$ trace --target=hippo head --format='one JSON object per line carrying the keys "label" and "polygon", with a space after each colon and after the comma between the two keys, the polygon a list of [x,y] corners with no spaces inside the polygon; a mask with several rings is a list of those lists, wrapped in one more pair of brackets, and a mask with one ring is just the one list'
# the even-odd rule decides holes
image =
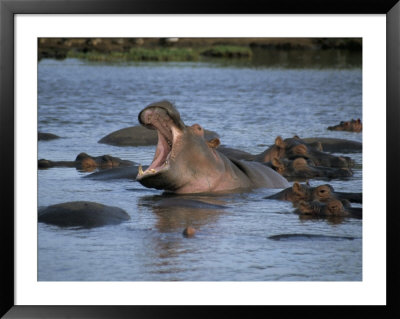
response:
{"label": "hippo head", "polygon": [[269,150],[269,152],[266,152],[264,162],[272,155],[276,157],[281,158],[295,159],[301,157],[306,159],[312,162],[316,166],[320,166],[342,168],[348,168],[355,164],[349,157],[339,156],[335,156],[331,154],[321,151],[322,147],[318,147],[316,148],[308,146],[300,137],[296,136],[289,138],[283,139],[279,136],[275,139],[275,143]]}
{"label": "hippo head", "polygon": [[187,127],[181,119],[179,113],[173,105],[167,101],[161,101],[147,106],[139,113],[138,117],[140,124],[150,129],[157,130],[158,136],[158,142],[153,160],[150,166],[144,172],[140,167],[137,179],[141,184],[147,187],[166,190],[176,192],[198,192],[202,189],[207,189],[207,183],[210,177],[211,173],[210,169],[215,169],[223,165],[220,158],[213,149],[218,146],[220,142],[215,139],[210,142],[205,141],[203,128],[197,124]]}
{"label": "hippo head", "polygon": [[336,168],[320,166],[315,166],[311,160],[307,160],[302,157],[298,157],[293,160],[283,159],[274,158],[271,163],[271,167],[279,173],[287,178],[328,178],[332,178],[347,177],[352,176],[352,171],[348,168]]}
{"label": "hippo head", "polygon": [[312,189],[312,196],[313,200],[315,200],[323,202],[331,199],[334,198],[334,190],[332,186],[328,184],[323,184],[325,185],[320,185]]}
{"label": "hippo head", "polygon": [[351,121],[342,121],[337,125],[328,127],[328,130],[340,131],[344,131],[361,132],[362,130],[362,124],[360,119],[358,118],[357,120],[351,119]]}
{"label": "hippo head", "polygon": [[75,160],[77,163],[77,168],[81,170],[90,172],[91,171],[95,170],[95,169],[97,166],[97,164],[93,157],[87,154],[88,153],[81,152],[83,153],[78,154]]}
{"label": "hippo head", "polygon": [[335,199],[331,199],[325,203],[317,201],[308,202],[304,201],[299,202],[298,207],[298,213],[305,215],[321,216],[345,216],[349,214],[345,210],[343,205],[340,200]]}
{"label": "hippo head", "polygon": [[307,160],[302,157],[298,157],[293,160],[273,158],[272,163],[271,161],[272,168],[282,175],[286,177],[314,177],[313,171],[309,164]]}

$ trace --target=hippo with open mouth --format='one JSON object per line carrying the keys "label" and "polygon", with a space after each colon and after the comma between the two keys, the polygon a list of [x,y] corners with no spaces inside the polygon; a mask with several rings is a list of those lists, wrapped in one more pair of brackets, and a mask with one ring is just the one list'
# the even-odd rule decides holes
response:
{"label": "hippo with open mouth", "polygon": [[138,114],[139,123],[148,128],[157,130],[158,136],[158,142],[153,161],[145,171],[139,168],[137,180],[146,187],[166,190],[177,193],[195,193],[230,192],[259,187],[276,188],[284,188],[289,186],[287,180],[272,169],[256,162],[248,162],[239,160],[229,159],[215,149],[219,141],[207,142],[204,138],[204,130],[197,124],[187,127],[181,119],[179,113],[169,101],[161,101],[147,106]]}

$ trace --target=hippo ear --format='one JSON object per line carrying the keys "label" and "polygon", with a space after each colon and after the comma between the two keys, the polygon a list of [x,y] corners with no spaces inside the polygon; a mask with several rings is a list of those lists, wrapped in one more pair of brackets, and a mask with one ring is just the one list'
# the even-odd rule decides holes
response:
{"label": "hippo ear", "polygon": [[277,136],[275,140],[275,145],[281,148],[284,148],[285,144],[284,146],[284,142],[281,136]]}
{"label": "hippo ear", "polygon": [[207,147],[213,148],[217,148],[220,144],[220,140],[217,138],[215,138],[211,140],[206,142],[206,144],[209,146]]}
{"label": "hippo ear", "polygon": [[296,139],[300,140],[300,137],[298,135],[294,135],[293,138],[294,139]]}

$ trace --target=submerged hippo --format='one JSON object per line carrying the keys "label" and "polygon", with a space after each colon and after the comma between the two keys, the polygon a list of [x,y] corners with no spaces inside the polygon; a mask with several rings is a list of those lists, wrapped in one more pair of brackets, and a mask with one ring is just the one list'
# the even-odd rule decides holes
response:
{"label": "submerged hippo", "polygon": [[319,217],[351,217],[361,219],[362,217],[362,208],[345,207],[341,201],[337,199],[330,199],[325,202],[316,201],[308,202],[302,201],[298,203],[297,208],[295,212],[302,215],[309,215]]}
{"label": "submerged hippo", "polygon": [[332,186],[328,184],[323,184],[325,185],[320,185],[316,187],[312,187],[310,188],[312,200],[325,201],[333,198],[341,200],[343,202],[347,201],[355,203],[362,203],[362,193],[346,192],[336,192]]}
{"label": "submerged hippo", "polygon": [[327,129],[329,130],[338,131],[359,132],[363,131],[362,130],[362,124],[360,119],[355,120],[353,119],[349,120],[351,121],[342,121],[337,125],[333,126],[329,126]]}
{"label": "submerged hippo", "polygon": [[73,202],[69,202],[57,204],[38,209],[38,221],[44,223],[54,225],[61,227],[72,227],[89,228],[117,224],[130,219],[130,216],[123,210],[117,207],[109,206],[93,202],[83,201],[77,201]]}
{"label": "submerged hippo", "polygon": [[161,189],[177,193],[194,193],[229,192],[258,187],[285,188],[289,185],[286,179],[270,168],[258,163],[230,159],[218,152],[214,146],[218,144],[214,141],[211,145],[206,142],[202,133],[201,126],[197,124],[187,127],[181,119],[179,113],[169,101],[161,101],[147,106],[138,115],[139,122],[149,129],[157,130],[158,142],[153,161],[145,171],[139,169],[137,180],[146,187]]}
{"label": "submerged hippo", "polygon": [[280,159],[274,158],[271,162],[265,163],[267,165],[272,168],[280,174],[286,178],[290,180],[301,178],[301,179],[318,178],[326,178],[330,179],[334,178],[349,177],[353,175],[352,171],[347,168],[335,168],[319,166],[314,166],[311,161],[305,159],[301,157],[292,160],[284,159]]}
{"label": "submerged hippo", "polygon": [[316,143],[311,146],[309,145],[297,136],[291,138],[283,139],[279,136],[275,139],[275,143],[266,150],[259,154],[254,155],[240,150],[226,147],[219,147],[218,150],[229,158],[232,159],[236,159],[261,162],[262,163],[271,162],[274,158],[281,159],[287,159],[292,160],[301,157],[311,161],[314,166],[319,166],[339,168],[348,168],[353,166],[354,162],[350,157],[340,156],[336,156],[322,151],[322,146],[320,143]]}
{"label": "submerged hippo", "polygon": [[327,235],[321,234],[299,233],[291,233],[293,234],[287,233],[289,234],[281,234],[269,236],[268,238],[274,240],[278,241],[307,240],[353,240],[357,238],[350,236],[343,236]]}
{"label": "submerged hippo", "polygon": [[316,166],[320,166],[342,168],[348,168],[353,166],[354,164],[353,160],[349,157],[341,156],[335,156],[331,154],[323,152],[320,144],[316,147],[309,147],[302,139],[297,136],[290,138],[282,139],[279,135],[275,140],[275,144],[262,153],[257,156],[256,160],[265,162],[269,162],[274,158],[281,158],[294,159],[300,157],[310,160]]}
{"label": "submerged hippo", "polygon": [[50,133],[38,132],[38,140],[45,141],[53,140],[55,139],[59,139],[60,137],[54,134]]}
{"label": "submerged hippo", "polygon": [[38,168],[43,169],[55,167],[74,167],[80,170],[88,171],[92,171],[96,168],[101,168],[101,169],[117,167],[125,167],[134,165],[135,163],[131,161],[127,160],[123,160],[117,157],[113,157],[109,155],[105,155],[94,157],[89,155],[85,153],[81,153],[76,157],[75,161],[52,161],[44,159],[38,160]]}
{"label": "submerged hippo", "polygon": [[321,150],[325,152],[351,153],[362,152],[362,144],[361,142],[335,138],[328,138],[324,137],[320,138],[310,137],[312,138],[301,138],[308,146],[316,148],[317,147],[321,147]]}
{"label": "submerged hippo", "polygon": [[[156,131],[149,130],[142,126],[134,126],[121,129],[111,133],[99,140],[98,143],[107,144],[117,146],[139,146],[156,145],[158,140]],[[209,130],[204,130],[205,138],[206,140],[210,140],[219,137],[217,133]]]}
{"label": "submerged hippo", "polygon": [[295,204],[301,201],[309,202],[314,201],[326,202],[327,200],[337,199],[341,201],[343,205],[348,206],[350,205],[350,202],[358,203],[362,203],[362,193],[340,192],[335,192],[333,187],[328,184],[320,185],[316,187],[312,187],[307,184],[302,184],[295,182],[292,186],[281,191],[273,195],[266,197],[266,199],[274,199],[281,200],[290,201]]}

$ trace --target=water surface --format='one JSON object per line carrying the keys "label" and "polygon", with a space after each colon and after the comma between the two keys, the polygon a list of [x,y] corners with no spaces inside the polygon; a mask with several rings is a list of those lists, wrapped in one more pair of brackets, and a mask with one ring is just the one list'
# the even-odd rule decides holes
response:
{"label": "water surface", "polygon": [[[338,281],[362,281],[362,221],[353,219],[333,220],[322,219],[304,220],[294,213],[291,203],[262,199],[279,190],[257,189],[249,193],[214,196],[184,196],[185,200],[201,201],[212,204],[195,208],[186,206],[166,207],[161,204],[167,196],[161,191],[146,188],[132,180],[99,181],[82,178],[88,174],[72,168],[54,168],[38,171],[38,204],[42,206],[77,200],[92,201],[119,207],[127,211],[131,219],[123,224],[92,229],[65,229],[38,223],[38,279],[42,281]],[[148,165],[153,158],[155,146],[135,147],[119,147],[96,143],[104,136],[116,130],[138,124],[137,115],[145,105],[165,98],[176,104],[186,125],[198,123],[205,128],[219,133],[222,144],[253,153],[263,152],[279,135],[285,138],[295,135],[302,137],[334,137],[362,141],[362,134],[327,131],[327,127],[352,118],[362,118],[362,73],[359,67],[300,67],[244,63],[234,64],[207,62],[101,64],[69,59],[61,61],[43,59],[38,65],[38,131],[56,133],[62,139],[38,142],[38,157],[53,160],[73,160],[82,151],[94,156],[106,154]],[[362,154],[349,154],[358,163],[353,177],[344,180],[333,180],[329,182],[336,190],[362,192]],[[310,234],[318,236],[302,236],[289,240],[274,240],[268,237],[281,234]],[[181,233],[188,224],[199,230],[193,238],[185,238]],[[323,184],[327,181],[311,180],[312,185]],[[338,240],[337,237],[350,237],[354,240]]]}

